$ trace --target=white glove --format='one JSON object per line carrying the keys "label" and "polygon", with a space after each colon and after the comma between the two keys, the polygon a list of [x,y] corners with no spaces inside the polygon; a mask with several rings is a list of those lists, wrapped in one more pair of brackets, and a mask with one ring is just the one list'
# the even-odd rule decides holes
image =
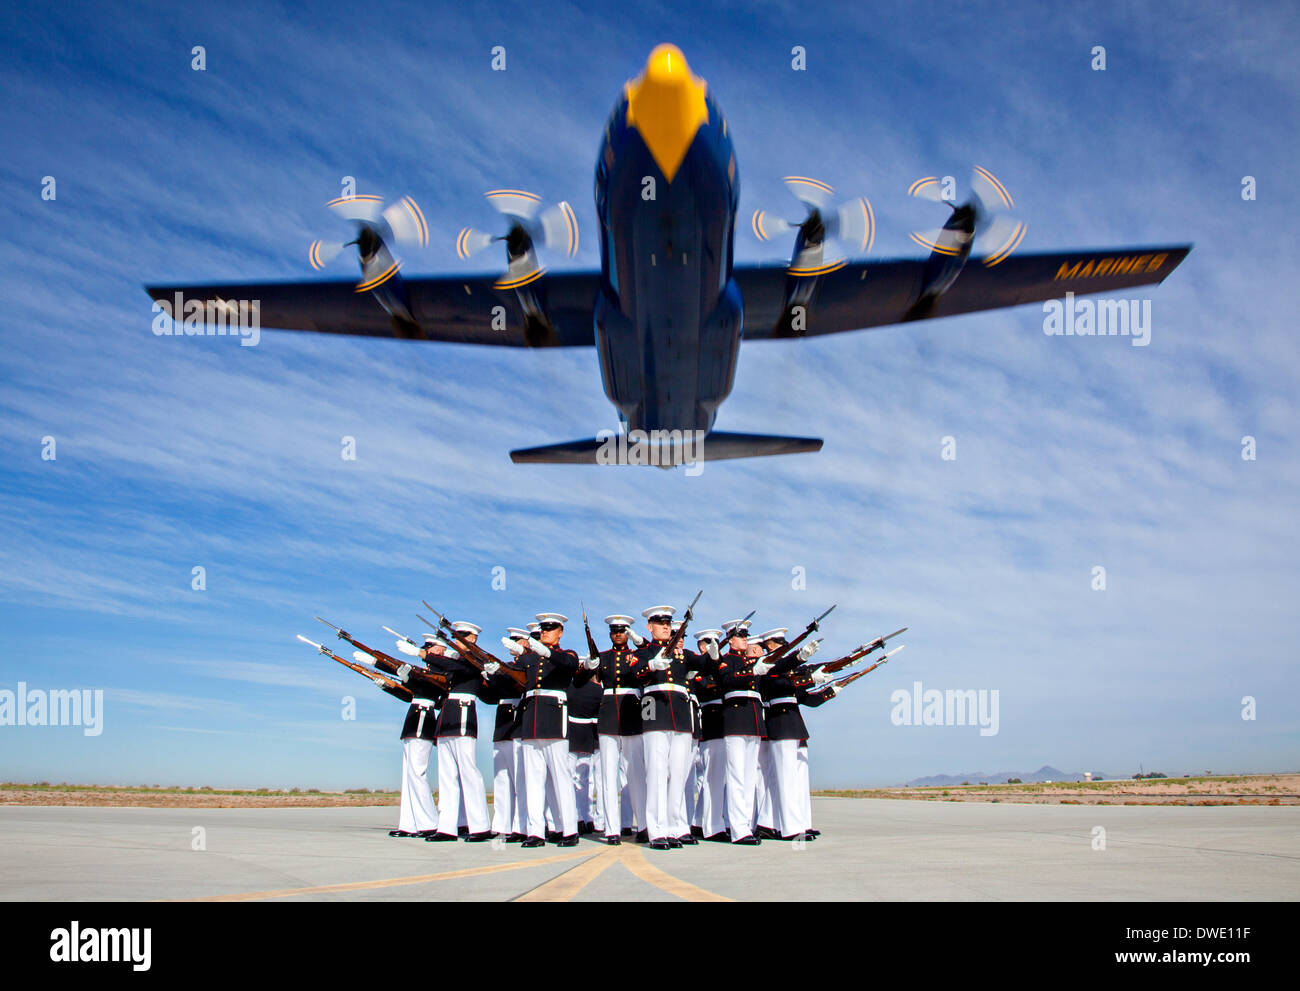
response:
{"label": "white glove", "polygon": [[629,639],[633,642],[635,646],[639,647],[643,646],[646,642],[645,638],[640,635],[634,630],[629,629]]}
{"label": "white glove", "polygon": [[483,672],[489,676],[496,675],[502,665],[495,661],[489,661],[483,665]]}
{"label": "white glove", "polygon": [[812,684],[820,686],[830,682],[834,676],[829,672],[820,669],[813,672],[811,676]]}
{"label": "white glove", "polygon": [[404,640],[397,640],[396,645],[397,650],[409,656],[419,657],[419,648]]}
{"label": "white glove", "polygon": [[453,648],[447,647],[444,654],[442,656],[449,660],[453,660],[457,659],[461,656],[459,652]]}
{"label": "white glove", "polygon": [[403,683],[407,682],[409,674],[412,669],[410,664],[403,663],[398,668],[396,672],[396,677]]}
{"label": "white glove", "polygon": [[706,647],[706,653],[715,661],[719,660],[720,655],[718,645],[713,642],[709,642]]}
{"label": "white glove", "polygon": [[589,670],[597,670],[600,665],[600,661],[599,657],[588,657],[583,660],[583,666]]}
{"label": "white glove", "polygon": [[360,663],[366,664],[371,663],[374,659],[372,656],[359,650],[354,650],[353,653],[354,660]]}
{"label": "white glove", "polygon": [[661,649],[657,655],[649,662],[650,670],[659,671],[667,670],[671,666],[671,661],[667,656],[665,651]]}
{"label": "white glove", "polygon": [[843,685],[832,685],[829,690],[833,696],[838,695],[843,689]]}
{"label": "white glove", "polygon": [[549,658],[551,654],[551,649],[532,636],[525,640],[529,648],[535,653],[544,658]]}
{"label": "white glove", "polygon": [[693,671],[688,671],[686,677],[687,681],[692,681],[698,676],[699,672],[692,670]]}
{"label": "white glove", "polygon": [[806,661],[817,652],[820,646],[820,639],[805,645],[800,649],[797,656],[801,662]]}
{"label": "white glove", "polygon": [[760,660],[755,662],[753,666],[753,673],[760,676],[765,675],[772,669],[774,665]]}
{"label": "white glove", "polygon": [[506,649],[515,656],[521,656],[525,649],[514,640],[507,637],[502,637],[501,642]]}

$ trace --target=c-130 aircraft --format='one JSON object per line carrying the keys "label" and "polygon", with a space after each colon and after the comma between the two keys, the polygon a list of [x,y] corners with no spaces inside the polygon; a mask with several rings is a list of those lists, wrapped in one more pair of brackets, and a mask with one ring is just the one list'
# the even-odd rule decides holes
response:
{"label": "c-130 aircraft", "polygon": [[[313,243],[308,256],[316,269],[350,245],[357,246],[362,280],[146,288],[154,300],[258,300],[261,328],[515,347],[597,347],[605,392],[618,411],[623,432],[635,439],[697,436],[703,443],[660,464],[818,451],[822,440],[713,431],[718,408],[731,391],[741,342],[818,336],[1162,282],[1189,253],[1189,244],[1012,255],[1025,230],[996,213],[1014,205],[1004,186],[986,169],[974,169],[971,200],[957,206],[935,176],[913,183],[910,194],[946,203],[952,213],[942,230],[912,237],[931,251],[926,258],[867,262],[836,257],[836,243],[868,251],[875,234],[874,212],[866,198],[831,206],[832,188],[812,177],[786,176],[786,185],[808,209],[803,220],[791,223],[760,210],[751,219],[752,232],[762,240],[794,231],[791,263],[733,265],[739,187],[736,158],[725,120],[708,85],[694,74],[679,49],[667,43],[654,48],[641,74],[627,82],[604,130],[597,163],[595,195],[601,245],[600,271],[547,273],[538,260],[538,245],[574,256],[578,243],[577,219],[567,202],[542,210],[540,198],[524,190],[493,190],[486,196],[509,223],[504,236],[465,228],[456,240],[462,258],[503,241],[508,256],[505,274],[403,278],[392,244],[428,241],[425,218],[409,196],[386,207],[379,196],[352,196],[328,204],[336,214],[357,224],[357,238],[348,245]],[[602,463],[611,430],[600,437],[510,452],[516,463]],[[971,257],[977,238],[989,253]]]}

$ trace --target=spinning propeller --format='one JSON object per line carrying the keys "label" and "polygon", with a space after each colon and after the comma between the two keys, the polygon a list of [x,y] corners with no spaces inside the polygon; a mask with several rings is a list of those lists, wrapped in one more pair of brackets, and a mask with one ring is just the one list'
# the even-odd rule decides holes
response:
{"label": "spinning propeller", "polygon": [[409,195],[385,207],[383,197],[371,195],[357,195],[333,200],[325,205],[339,217],[357,224],[357,237],[347,242],[313,241],[309,249],[309,261],[314,269],[320,270],[349,246],[356,244],[363,277],[354,290],[360,292],[377,288],[396,274],[402,263],[391,252],[389,244],[414,244],[424,248],[428,243],[428,229],[422,211]]}
{"label": "spinning propeller", "polygon": [[485,196],[491,205],[510,222],[506,234],[494,235],[469,227],[462,229],[456,241],[457,254],[465,260],[486,248],[495,241],[504,241],[507,249],[507,272],[494,284],[497,289],[520,288],[540,278],[544,271],[538,259],[535,245],[540,244],[551,250],[562,252],[571,258],[577,255],[579,232],[575,213],[570,205],[563,201],[542,210],[540,196],[521,190],[501,189],[487,192]]}
{"label": "spinning propeller", "polygon": [[802,222],[789,221],[762,210],[755,211],[752,220],[753,232],[759,240],[766,241],[792,230],[798,231],[789,274],[803,276],[821,275],[842,267],[848,260],[843,256],[826,257],[826,243],[834,240],[863,253],[869,252],[874,241],[875,227],[874,211],[866,198],[851,200],[833,208],[828,207],[835,191],[830,185],[815,179],[788,175],[783,180],[790,191],[808,210]]}
{"label": "spinning propeller", "polygon": [[915,242],[940,254],[955,256],[968,254],[974,242],[978,241],[987,254],[983,263],[989,267],[995,266],[1007,258],[1021,242],[1026,230],[1026,224],[1006,216],[1004,212],[1014,208],[1014,203],[1008,191],[991,172],[975,165],[970,178],[971,197],[961,205],[943,196],[945,183],[937,177],[927,177],[916,181],[907,191],[911,196],[944,204],[953,212],[941,229],[921,232],[912,232],[910,236]]}

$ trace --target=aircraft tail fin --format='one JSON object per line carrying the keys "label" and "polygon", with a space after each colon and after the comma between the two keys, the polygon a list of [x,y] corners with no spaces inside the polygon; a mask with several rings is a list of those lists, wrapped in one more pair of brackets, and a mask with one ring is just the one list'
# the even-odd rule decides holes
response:
{"label": "aircraft tail fin", "polygon": [[814,452],[822,449],[823,439],[714,431],[706,435],[698,445],[646,443],[640,446],[626,442],[625,436],[611,435],[512,451],[510,456],[513,463],[548,464],[647,464],[666,468],[695,462]]}

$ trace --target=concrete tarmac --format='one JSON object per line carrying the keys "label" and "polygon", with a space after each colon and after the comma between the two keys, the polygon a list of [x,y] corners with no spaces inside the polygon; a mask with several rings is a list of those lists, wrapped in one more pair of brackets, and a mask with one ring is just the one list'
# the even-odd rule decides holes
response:
{"label": "concrete tarmac", "polygon": [[386,835],[396,822],[396,807],[256,809],[172,809],[0,806],[0,898],[12,901],[200,899],[230,901],[275,900],[591,901],[614,900],[972,900],[1300,900],[1300,807],[1063,806],[814,798],[814,819],[823,836],[800,845],[770,840],[755,848],[709,843],[661,853],[628,842],[612,848],[584,837],[577,848],[520,849],[517,844],[428,843]]}

